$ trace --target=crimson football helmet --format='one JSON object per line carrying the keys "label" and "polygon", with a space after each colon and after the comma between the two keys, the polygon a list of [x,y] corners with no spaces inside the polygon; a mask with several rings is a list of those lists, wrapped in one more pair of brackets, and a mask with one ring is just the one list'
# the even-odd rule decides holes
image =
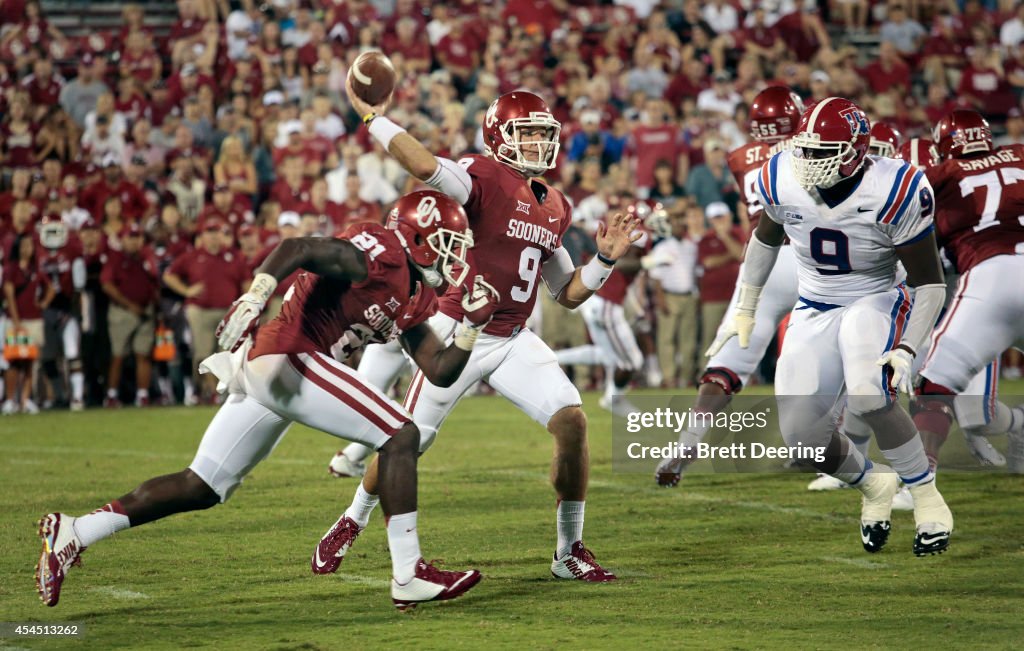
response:
{"label": "crimson football helmet", "polygon": [[902,137],[899,131],[890,125],[883,122],[877,122],[871,127],[870,134],[870,141],[868,153],[888,158],[895,158],[901,144]]}
{"label": "crimson football helmet", "polygon": [[957,158],[969,153],[991,151],[993,147],[991,130],[988,122],[981,114],[976,111],[968,109],[957,109],[942,118],[933,129],[933,137],[940,159],[944,161],[953,158]]}
{"label": "crimson football helmet", "polygon": [[749,110],[749,132],[752,139],[762,142],[773,143],[790,137],[796,130],[804,110],[803,100],[786,86],[773,86],[762,90],[754,99]]}
{"label": "crimson football helmet", "polygon": [[561,124],[552,114],[546,102],[540,97],[528,91],[517,90],[500,96],[490,105],[484,117],[483,136],[485,151],[493,158],[525,174],[533,176],[541,175],[555,166],[560,144],[559,139]]}
{"label": "crimson football helmet", "polygon": [[928,139],[918,138],[913,138],[903,144],[897,153],[897,158],[909,162],[916,167],[923,169],[929,168],[939,164],[938,155],[935,147],[932,141]]}
{"label": "crimson football helmet", "polygon": [[422,273],[426,284],[432,287],[440,286],[443,281],[455,286],[461,285],[468,272],[467,252],[473,245],[473,238],[465,211],[457,202],[441,192],[430,190],[411,192],[400,198],[388,216],[386,227],[394,231],[410,259]]}
{"label": "crimson football helmet", "polygon": [[671,226],[668,212],[664,205],[660,202],[656,202],[648,215],[642,217],[644,227],[655,236],[659,238],[666,238],[671,236]]}
{"label": "crimson football helmet", "polygon": [[42,219],[37,227],[40,244],[47,249],[56,250],[65,246],[69,239],[69,232],[66,225],[59,216],[51,215],[47,215]]}
{"label": "crimson football helmet", "polygon": [[805,111],[792,141],[795,148],[793,156],[793,169],[798,183],[806,189],[817,187],[830,188],[843,178],[854,175],[862,165],[868,150],[870,138],[870,123],[865,113],[853,102],[844,98],[830,97],[819,102],[811,109]]}

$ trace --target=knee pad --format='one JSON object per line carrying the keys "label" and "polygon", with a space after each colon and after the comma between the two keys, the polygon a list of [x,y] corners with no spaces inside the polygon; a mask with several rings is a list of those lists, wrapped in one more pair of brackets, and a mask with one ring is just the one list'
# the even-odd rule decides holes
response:
{"label": "knee pad", "polygon": [[725,392],[729,396],[739,393],[742,389],[742,382],[736,373],[729,369],[724,367],[712,367],[705,370],[699,380],[699,384],[713,383],[721,387]]}
{"label": "knee pad", "polygon": [[243,476],[225,470],[221,464],[205,456],[197,456],[188,468],[201,480],[219,497],[220,503],[225,503],[241,483]]}
{"label": "knee pad", "polygon": [[880,394],[876,385],[863,385],[849,387],[847,402],[847,411],[858,416],[862,416],[881,412],[890,408],[896,404],[895,398]]}
{"label": "knee pad", "polygon": [[924,379],[911,403],[911,412],[915,425],[918,429],[940,434],[947,434],[954,418],[954,405],[955,393],[946,387]]}
{"label": "knee pad", "polygon": [[437,429],[433,428],[421,427],[419,429],[419,454],[422,455],[432,446],[437,434]]}

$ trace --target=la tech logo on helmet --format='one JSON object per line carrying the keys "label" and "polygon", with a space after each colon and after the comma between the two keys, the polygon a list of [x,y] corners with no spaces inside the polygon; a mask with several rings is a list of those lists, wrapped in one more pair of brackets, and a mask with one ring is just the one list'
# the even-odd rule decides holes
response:
{"label": "la tech logo on helmet", "polygon": [[850,107],[839,112],[839,115],[843,117],[850,125],[851,131],[851,136],[864,135],[869,134],[870,130],[867,121],[861,112],[855,107]]}

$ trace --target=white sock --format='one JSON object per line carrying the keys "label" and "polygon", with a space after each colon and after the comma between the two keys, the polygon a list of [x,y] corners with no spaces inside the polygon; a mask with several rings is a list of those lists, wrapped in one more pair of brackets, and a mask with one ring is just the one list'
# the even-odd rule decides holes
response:
{"label": "white sock", "polygon": [[861,453],[858,448],[853,445],[849,445],[847,454],[840,464],[836,472],[831,475],[835,478],[855,486],[861,482],[871,469],[871,465]]}
{"label": "white sock", "polygon": [[570,551],[572,544],[582,539],[582,535],[584,520],[585,501],[572,501],[562,500],[558,502],[557,513],[557,546],[556,557],[559,558]]}
{"label": "white sock", "polygon": [[368,493],[360,482],[350,507],[346,510],[345,515],[349,517],[357,523],[360,528],[365,528],[368,523],[370,515],[379,502],[379,497]]}
{"label": "white sock", "polygon": [[77,518],[74,523],[74,531],[80,540],[83,547],[87,547],[98,541],[108,537],[119,531],[131,527],[130,522],[119,501],[115,501],[89,514]]}
{"label": "white sock", "polygon": [[370,456],[374,449],[358,443],[351,443],[343,449],[344,455],[350,460],[357,463],[363,461]]}
{"label": "white sock", "polygon": [[148,399],[149,395],[149,393],[148,389],[138,389],[136,395],[136,399],[138,399],[143,398]]}
{"label": "white sock", "polygon": [[920,435],[916,435],[910,440],[897,448],[881,451],[907,487],[925,483],[934,479],[934,472],[930,470],[928,459],[923,446]]}
{"label": "white sock", "polygon": [[72,398],[76,401],[82,401],[84,394],[84,374],[79,371],[70,373],[70,381],[72,392]]}
{"label": "white sock", "polygon": [[392,516],[388,518],[387,528],[388,542],[392,560],[394,580],[401,584],[406,584],[414,577],[416,565],[422,556],[416,528],[417,511]]}
{"label": "white sock", "polygon": [[862,436],[845,433],[851,442],[861,455],[866,458],[869,457],[870,439],[871,441],[870,435],[866,436]]}
{"label": "white sock", "polygon": [[183,378],[184,399],[186,402],[191,400],[195,397],[195,392],[194,385],[191,378]]}
{"label": "white sock", "polygon": [[118,393],[117,389],[113,388],[108,388],[107,391],[107,398],[114,399],[118,398],[117,397]]}

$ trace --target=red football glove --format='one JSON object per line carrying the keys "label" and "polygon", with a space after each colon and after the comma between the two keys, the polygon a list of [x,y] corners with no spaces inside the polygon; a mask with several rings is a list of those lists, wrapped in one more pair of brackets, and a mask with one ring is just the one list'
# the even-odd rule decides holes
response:
{"label": "red football glove", "polygon": [[477,274],[468,274],[472,277],[467,279],[462,286],[463,293],[462,304],[465,321],[477,328],[481,328],[489,322],[497,308],[500,296],[496,289],[486,281],[485,275]]}

